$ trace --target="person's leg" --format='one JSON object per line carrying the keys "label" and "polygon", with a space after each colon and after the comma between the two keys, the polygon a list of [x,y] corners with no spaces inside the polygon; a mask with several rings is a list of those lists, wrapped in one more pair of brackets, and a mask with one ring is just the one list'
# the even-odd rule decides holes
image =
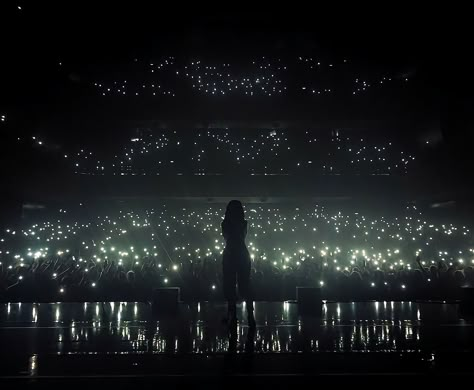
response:
{"label": "person's leg", "polygon": [[248,321],[249,326],[255,327],[254,309],[253,302],[253,295],[251,289],[251,282],[250,278],[251,270],[251,266],[250,262],[246,262],[239,268],[237,276],[239,293],[241,297],[245,300],[247,313]]}
{"label": "person's leg", "polygon": [[224,257],[223,266],[223,289],[225,298],[228,303],[228,319],[233,321],[236,317],[236,272],[232,262]]}

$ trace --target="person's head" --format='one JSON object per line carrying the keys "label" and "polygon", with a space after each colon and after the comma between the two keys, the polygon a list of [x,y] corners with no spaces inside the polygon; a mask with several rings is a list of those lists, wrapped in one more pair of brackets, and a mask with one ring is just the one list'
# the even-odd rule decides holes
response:
{"label": "person's head", "polygon": [[466,279],[467,282],[472,285],[474,281],[474,269],[470,266],[469,266],[464,269],[464,272]]}
{"label": "person's head", "polygon": [[127,280],[129,283],[133,283],[135,280],[135,275],[134,271],[128,271],[127,274]]}
{"label": "person's head", "polygon": [[463,272],[464,271],[458,270],[457,269],[454,273],[454,278],[456,285],[461,286],[465,283],[465,276]]}
{"label": "person's head", "polygon": [[362,277],[360,273],[356,271],[353,271],[350,275],[351,280],[355,282],[360,282],[362,281]]}
{"label": "person's head", "polygon": [[232,221],[236,221],[236,222],[245,220],[244,219],[244,210],[241,202],[237,200],[233,200],[228,203],[228,204],[226,208],[225,216],[225,220]]}

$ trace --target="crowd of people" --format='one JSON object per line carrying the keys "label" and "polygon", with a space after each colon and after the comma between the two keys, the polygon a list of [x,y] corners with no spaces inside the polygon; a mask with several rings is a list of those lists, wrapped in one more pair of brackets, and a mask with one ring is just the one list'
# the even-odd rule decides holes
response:
{"label": "crowd of people", "polygon": [[318,130],[295,131],[281,130],[257,130],[237,131],[227,129],[197,130],[190,132],[144,128],[140,128],[129,132],[133,135],[119,144],[99,148],[93,143],[75,147],[60,146],[55,140],[40,136],[18,137],[16,143],[26,156],[33,156],[39,153],[38,166],[45,157],[57,161],[56,166],[64,167],[70,173],[89,175],[214,175],[240,172],[245,174],[264,175],[401,175],[416,172],[420,165],[416,157],[418,147],[413,143],[397,141],[371,133],[335,129],[326,131]]}
{"label": "crowd of people", "polygon": [[[84,203],[74,208],[48,211],[49,219],[34,223],[4,230],[0,235],[0,295],[3,300],[59,301],[64,300],[88,301],[93,300],[150,300],[153,288],[179,286],[184,301],[222,300],[222,254],[224,243],[220,229],[224,206],[217,204],[162,204],[152,210],[105,208],[104,215]],[[474,285],[474,245],[469,227],[436,220],[425,215],[412,204],[396,216],[364,214],[353,210],[341,212],[314,205],[301,206],[249,204],[245,210],[249,223],[247,243],[252,261],[252,294],[256,300],[294,300],[297,286],[321,287],[324,298],[341,300],[454,299],[459,297],[460,287]]]}
{"label": "crowd of people", "polygon": [[[93,86],[102,97],[118,96],[173,97],[187,94],[191,91],[202,96],[272,97],[286,95],[299,96],[354,95],[364,94],[371,90],[389,87],[394,88],[409,82],[409,74],[394,71],[376,72],[367,69],[345,58],[333,59],[311,56],[287,56],[287,58],[262,56],[255,58],[247,58],[240,61],[211,61],[204,59],[189,59],[166,56],[159,59],[151,60],[135,58],[128,64],[117,71],[111,73],[114,77],[106,77],[102,74],[95,76]],[[68,64],[61,61],[59,69],[66,70]]]}

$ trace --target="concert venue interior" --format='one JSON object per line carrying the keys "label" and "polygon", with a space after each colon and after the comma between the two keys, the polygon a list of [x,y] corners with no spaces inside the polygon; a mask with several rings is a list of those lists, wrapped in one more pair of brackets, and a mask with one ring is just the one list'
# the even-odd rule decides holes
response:
{"label": "concert venue interior", "polygon": [[[437,29],[404,12],[388,17],[327,18],[302,9],[294,15],[263,10],[175,9],[101,4],[10,1],[1,9],[4,16],[0,102],[1,171],[0,218],[0,381],[7,386],[69,384],[75,381],[85,386],[190,385],[220,386],[230,380],[237,384],[307,384],[404,381],[416,377],[428,382],[457,375],[471,376],[474,365],[474,255],[472,170],[474,166],[472,98],[463,86],[468,66],[459,56],[447,66]],[[228,227],[230,200],[241,201],[245,219]],[[237,271],[229,279],[226,264],[234,260]],[[246,226],[237,245],[234,226]],[[450,41],[451,49],[464,44],[459,35]]]}

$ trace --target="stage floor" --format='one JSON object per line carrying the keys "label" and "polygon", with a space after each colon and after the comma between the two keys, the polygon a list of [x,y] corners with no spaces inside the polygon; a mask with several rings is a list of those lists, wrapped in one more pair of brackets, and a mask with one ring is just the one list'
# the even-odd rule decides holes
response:
{"label": "stage floor", "polygon": [[254,331],[246,325],[244,304],[238,307],[237,340],[231,342],[229,330],[222,320],[227,312],[224,304],[202,303],[191,306],[181,305],[179,315],[174,318],[155,319],[148,305],[140,303],[100,303],[0,304],[0,334],[1,356],[0,375],[4,378],[61,378],[87,375],[115,377],[123,375],[160,375],[167,376],[212,375],[216,373],[249,373],[253,375],[346,374],[454,372],[468,374],[472,371],[474,351],[474,320],[460,318],[458,304],[399,302],[325,303],[320,318],[299,316],[295,303],[256,303],[255,312],[257,326]]}

